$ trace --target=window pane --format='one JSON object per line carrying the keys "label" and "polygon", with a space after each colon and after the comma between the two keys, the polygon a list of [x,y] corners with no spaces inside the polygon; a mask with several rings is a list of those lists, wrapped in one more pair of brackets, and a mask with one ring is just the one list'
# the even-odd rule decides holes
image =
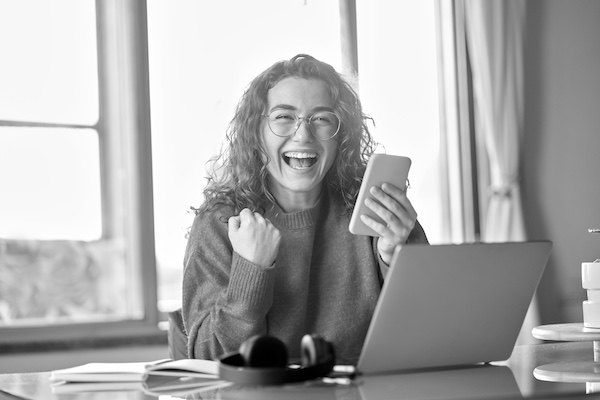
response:
{"label": "window pane", "polygon": [[[143,318],[138,269],[134,261],[136,250],[131,230],[136,221],[130,208],[129,191],[136,178],[117,162],[112,163],[102,170],[114,193],[109,212],[102,214],[98,133],[91,129],[44,128],[5,128],[0,128],[0,180],[2,184],[0,200],[0,300],[0,326],[30,326],[99,321],[108,321]],[[102,230],[103,223],[111,227],[109,235]]]}
{"label": "window pane", "polygon": [[0,237],[7,238],[34,239],[72,239],[89,240],[101,238],[102,228],[98,137],[96,131],[88,129],[8,128],[0,128],[0,178],[2,195],[0,199]]}
{"label": "window pane", "polygon": [[125,249],[122,243],[116,240],[81,241],[61,240],[24,240],[0,238],[0,327],[14,327],[116,320],[125,319],[131,314],[130,306],[133,302],[133,294],[127,282],[127,270]]}
{"label": "window pane", "polygon": [[409,1],[371,2],[367,0],[358,0],[357,5],[358,43],[361,98],[365,112],[373,117],[375,124],[373,135],[382,144],[387,153],[409,156],[413,161],[409,175],[410,184],[409,195],[430,242],[437,243],[442,241],[443,226],[441,180],[439,148],[439,118],[434,1]]}
{"label": "window pane", "polygon": [[98,118],[98,103],[95,6],[94,0],[0,0],[0,53],[2,57],[0,64],[0,119],[6,120],[87,124],[94,124]]}
{"label": "window pane", "polygon": [[165,309],[175,307],[181,297],[181,275],[186,231],[191,224],[190,206],[198,206],[202,201],[206,161],[218,151],[236,104],[251,79],[275,62],[302,53],[313,55],[341,70],[339,6],[338,0],[227,0],[210,2],[191,0],[148,0],[148,10],[154,194],[156,250],[159,278],[159,298]]}

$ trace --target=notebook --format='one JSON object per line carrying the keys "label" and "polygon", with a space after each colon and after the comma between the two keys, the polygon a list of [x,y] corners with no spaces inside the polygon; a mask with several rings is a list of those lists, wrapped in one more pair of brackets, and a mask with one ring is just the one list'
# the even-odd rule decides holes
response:
{"label": "notebook", "polygon": [[549,241],[510,243],[485,243],[450,245],[406,245],[396,252],[392,260],[356,367],[358,372],[366,375],[416,369],[465,365],[504,360],[510,357],[529,306],[546,265],[552,245]]}

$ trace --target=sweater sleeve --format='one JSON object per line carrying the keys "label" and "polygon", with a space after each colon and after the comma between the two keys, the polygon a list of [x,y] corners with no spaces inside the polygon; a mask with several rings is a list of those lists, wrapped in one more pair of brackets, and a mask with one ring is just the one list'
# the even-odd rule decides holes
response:
{"label": "sweater sleeve", "polygon": [[[406,244],[429,244],[429,243],[423,228],[417,219],[415,226],[407,239]],[[373,237],[373,247],[374,255],[378,261],[380,269],[380,283],[382,284],[389,269],[389,265],[384,262],[379,254],[378,248],[377,247],[378,237]]]}
{"label": "sweater sleeve", "polygon": [[272,304],[274,271],[272,267],[266,268],[255,265],[234,252],[228,237],[227,216],[218,212],[200,214],[195,218],[189,237],[184,262],[182,310],[185,328],[188,335],[188,358],[215,359],[225,353],[237,350],[241,343],[252,335],[266,333],[266,316]]}

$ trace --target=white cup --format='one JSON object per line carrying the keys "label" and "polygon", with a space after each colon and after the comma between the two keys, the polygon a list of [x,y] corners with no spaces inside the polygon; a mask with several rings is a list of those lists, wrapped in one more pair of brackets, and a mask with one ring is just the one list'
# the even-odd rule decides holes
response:
{"label": "white cup", "polygon": [[582,279],[582,287],[587,290],[587,296],[588,300],[583,302],[583,319],[584,327],[589,328],[600,328],[600,260],[582,263],[581,275]]}

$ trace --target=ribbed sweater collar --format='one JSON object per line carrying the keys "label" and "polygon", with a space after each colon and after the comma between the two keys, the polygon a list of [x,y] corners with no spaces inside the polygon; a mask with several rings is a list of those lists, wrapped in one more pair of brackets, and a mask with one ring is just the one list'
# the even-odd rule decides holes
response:
{"label": "ribbed sweater collar", "polygon": [[313,225],[320,212],[324,205],[328,200],[327,190],[324,190],[320,196],[316,204],[310,208],[298,211],[287,213],[282,210],[278,204],[272,204],[267,208],[268,210],[266,213],[267,217],[278,227],[291,230],[296,229],[308,228]]}

